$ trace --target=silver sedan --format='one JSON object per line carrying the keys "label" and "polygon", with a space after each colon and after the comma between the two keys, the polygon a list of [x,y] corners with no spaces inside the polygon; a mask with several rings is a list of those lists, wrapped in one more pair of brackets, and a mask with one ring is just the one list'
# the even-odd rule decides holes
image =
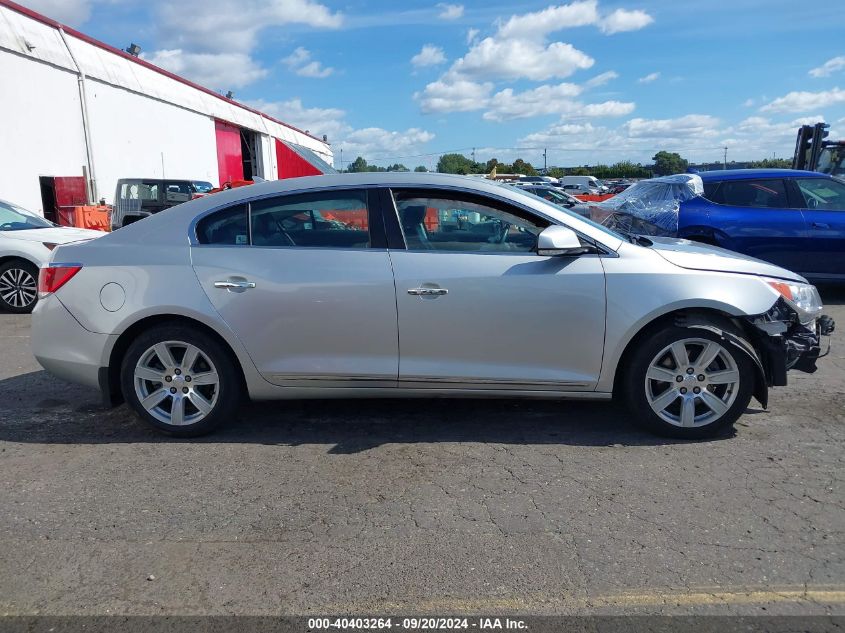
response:
{"label": "silver sedan", "polygon": [[171,435],[196,436],[234,418],[243,396],[259,399],[456,396],[623,400],[633,419],[654,432],[685,438],[710,437],[736,422],[753,396],[765,406],[769,386],[786,385],[787,369],[814,371],[822,336],[833,330],[815,288],[795,273],[742,255],[686,241],[619,234],[518,190],[470,178],[434,174],[370,173],[301,178],[256,184],[187,202],[86,244],[59,246],[40,276],[40,300],[33,316],[33,350],[41,365],[61,378],[100,388],[108,403],[127,402],[146,422]]}

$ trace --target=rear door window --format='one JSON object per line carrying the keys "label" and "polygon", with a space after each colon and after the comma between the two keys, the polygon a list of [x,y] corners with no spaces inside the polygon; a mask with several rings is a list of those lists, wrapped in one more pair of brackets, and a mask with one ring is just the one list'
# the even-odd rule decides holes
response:
{"label": "rear door window", "polygon": [[758,180],[739,180],[723,181],[718,191],[718,197],[721,204],[740,207],[765,208],[775,208],[780,209],[789,207],[784,180],[778,179],[760,179]]}
{"label": "rear door window", "polygon": [[356,249],[370,248],[369,217],[366,191],[347,191],[283,196],[254,201],[250,208],[252,244],[256,246],[289,247],[310,247]]}

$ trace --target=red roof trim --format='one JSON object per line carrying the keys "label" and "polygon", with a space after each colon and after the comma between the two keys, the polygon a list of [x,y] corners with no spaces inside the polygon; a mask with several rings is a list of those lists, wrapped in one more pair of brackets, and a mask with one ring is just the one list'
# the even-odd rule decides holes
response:
{"label": "red roof trim", "polygon": [[70,35],[83,41],[145,67],[167,77],[217,98],[231,105],[261,116],[295,131],[306,135],[315,140],[323,142],[320,138],[257,110],[229,99],[211,90],[150,63],[82,33],[33,10],[18,4],[10,0],[0,0],[0,5],[54,28],[63,30]]}

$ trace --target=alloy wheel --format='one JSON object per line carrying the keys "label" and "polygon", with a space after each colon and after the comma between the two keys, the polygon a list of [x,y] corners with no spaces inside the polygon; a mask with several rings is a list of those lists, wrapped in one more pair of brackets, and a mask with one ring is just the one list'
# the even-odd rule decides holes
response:
{"label": "alloy wheel", "polygon": [[180,426],[195,424],[205,418],[214,409],[220,390],[220,379],[217,370],[208,355],[195,345],[179,341],[165,341],[153,345],[141,355],[134,369],[134,388],[141,406],[156,419],[166,424]]}
{"label": "alloy wheel", "polygon": [[22,309],[27,308],[35,302],[37,298],[37,280],[27,271],[20,268],[10,268],[0,275],[0,297],[6,303],[14,308]]}
{"label": "alloy wheel", "polygon": [[677,341],[661,350],[650,363],[645,378],[646,397],[651,409],[663,420],[675,426],[687,428],[705,426],[718,420],[731,408],[739,392],[740,372],[732,355],[719,343],[704,338],[690,338]]}

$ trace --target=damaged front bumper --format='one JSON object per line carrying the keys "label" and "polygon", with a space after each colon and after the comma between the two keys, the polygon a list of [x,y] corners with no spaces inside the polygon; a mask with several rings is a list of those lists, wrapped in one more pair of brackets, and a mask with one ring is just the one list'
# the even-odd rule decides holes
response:
{"label": "damaged front bumper", "polygon": [[816,361],[829,352],[829,339],[823,353],[822,349],[822,338],[830,336],[836,326],[833,319],[826,315],[822,315],[806,323],[801,323],[796,311],[781,298],[767,313],[746,318],[756,336],[754,342],[758,352],[768,386],[783,386],[787,384],[787,371],[793,369],[811,374],[817,370]]}

